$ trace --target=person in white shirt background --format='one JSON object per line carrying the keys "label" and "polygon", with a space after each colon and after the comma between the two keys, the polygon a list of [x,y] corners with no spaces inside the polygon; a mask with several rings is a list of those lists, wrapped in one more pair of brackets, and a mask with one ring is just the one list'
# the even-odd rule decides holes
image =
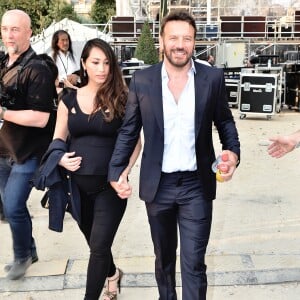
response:
{"label": "person in white shirt background", "polygon": [[78,85],[80,64],[79,59],[77,59],[73,51],[71,38],[68,32],[64,30],[58,30],[53,34],[51,46],[52,48],[52,53],[51,55],[57,66],[59,72],[58,79],[56,83],[57,87],[65,87],[63,86],[73,87]]}

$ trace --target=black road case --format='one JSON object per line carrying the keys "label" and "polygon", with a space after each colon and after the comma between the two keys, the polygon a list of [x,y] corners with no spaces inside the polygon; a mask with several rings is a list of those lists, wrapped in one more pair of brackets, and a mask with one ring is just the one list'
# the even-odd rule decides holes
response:
{"label": "black road case", "polygon": [[280,100],[280,96],[278,90],[278,74],[269,74],[259,73],[249,74],[241,74],[239,92],[238,97],[240,117],[242,119],[251,114],[258,114],[265,115],[269,119],[275,114],[280,112],[281,105]]}
{"label": "black road case", "polygon": [[226,77],[225,82],[227,95],[228,99],[228,103],[230,107],[238,107],[238,95],[239,79],[227,79]]}

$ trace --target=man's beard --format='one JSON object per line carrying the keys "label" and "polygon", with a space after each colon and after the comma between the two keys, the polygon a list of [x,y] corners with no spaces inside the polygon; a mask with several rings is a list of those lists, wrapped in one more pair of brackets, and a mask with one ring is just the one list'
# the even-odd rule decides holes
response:
{"label": "man's beard", "polygon": [[9,46],[11,47],[7,47],[6,49],[9,54],[18,54],[19,53],[19,49],[18,46]]}
{"label": "man's beard", "polygon": [[[168,52],[164,52],[164,56],[169,62],[172,66],[179,68],[181,68],[185,66],[189,63],[192,56],[193,55],[188,53],[184,50],[179,48],[175,48],[177,49],[171,50]],[[177,51],[180,51],[185,53],[187,55],[185,60],[181,61],[183,60],[178,61],[172,58],[172,53]]]}

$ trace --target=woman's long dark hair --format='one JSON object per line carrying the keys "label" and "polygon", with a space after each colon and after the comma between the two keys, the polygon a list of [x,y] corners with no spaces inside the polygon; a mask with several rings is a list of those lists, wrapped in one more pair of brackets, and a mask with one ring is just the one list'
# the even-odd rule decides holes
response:
{"label": "woman's long dark hair", "polygon": [[59,50],[60,50],[58,46],[59,36],[62,34],[64,34],[68,36],[69,43],[69,47],[68,52],[69,50],[71,58],[74,62],[75,60],[73,51],[71,38],[68,32],[64,30],[58,30],[53,34],[52,39],[51,45],[53,53],[52,56],[53,56],[53,60],[56,62]]}
{"label": "woman's long dark hair", "polygon": [[98,90],[96,94],[95,101],[95,105],[92,114],[101,109],[105,116],[105,119],[108,123],[116,117],[123,117],[125,112],[125,107],[127,100],[128,90],[122,77],[122,74],[115,55],[110,45],[106,42],[98,38],[88,40],[82,51],[80,63],[80,72],[81,86],[87,85],[89,79],[88,76],[83,68],[82,62],[85,63],[90,54],[92,48],[99,48],[105,55],[108,61],[109,65],[109,73],[107,79],[101,86]]}

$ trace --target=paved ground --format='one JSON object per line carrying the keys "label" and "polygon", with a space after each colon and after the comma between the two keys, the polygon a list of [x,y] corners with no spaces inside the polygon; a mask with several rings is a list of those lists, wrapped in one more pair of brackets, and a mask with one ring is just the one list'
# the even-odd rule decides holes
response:
{"label": "paved ground", "polygon": [[[240,120],[237,109],[233,109],[240,136],[242,151],[241,164],[231,182],[218,184],[217,199],[214,203],[214,217],[211,237],[207,253],[208,277],[209,283],[208,300],[262,300],[266,299],[281,300],[295,300],[300,298],[300,213],[299,198],[300,188],[299,161],[300,149],[277,161],[266,154],[267,137],[278,134],[292,132],[300,127],[300,113],[285,109],[268,121],[264,115],[257,115]],[[68,215],[65,221],[63,233],[56,233],[48,230],[47,210],[40,207],[39,202],[42,193],[34,191],[29,202],[33,219],[34,232],[37,242],[40,261],[30,268],[25,278],[18,281],[6,281],[3,265],[12,259],[10,232],[7,224],[0,223],[0,299],[21,300],[83,299],[88,252],[88,248],[74,221]],[[158,298],[154,280],[153,249],[143,202],[137,198],[139,161],[133,171],[130,179],[134,186],[134,193],[129,202],[127,210],[114,244],[114,254],[118,264],[125,272],[122,292],[118,299],[136,299],[152,300]],[[215,147],[219,149],[217,134],[214,129]],[[178,270],[178,295],[180,295],[180,270]]]}

